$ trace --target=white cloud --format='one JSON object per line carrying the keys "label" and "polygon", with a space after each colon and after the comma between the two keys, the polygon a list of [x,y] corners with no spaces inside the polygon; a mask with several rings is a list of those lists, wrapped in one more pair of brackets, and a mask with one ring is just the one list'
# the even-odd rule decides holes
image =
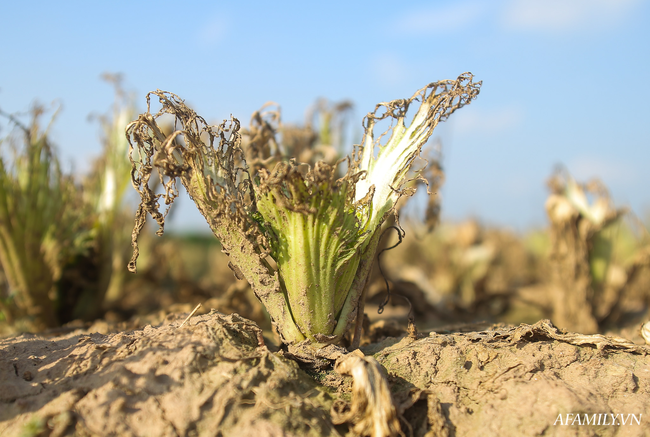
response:
{"label": "white cloud", "polygon": [[484,135],[499,135],[515,127],[521,123],[524,118],[524,112],[520,107],[512,106],[493,109],[488,110],[484,109],[479,109],[469,106],[454,114],[451,118],[454,130],[462,134],[467,133],[473,135],[479,134]]}
{"label": "white cloud", "polygon": [[451,4],[447,6],[439,7],[430,7],[422,9],[414,10],[401,16],[397,21],[396,28],[397,32],[405,34],[416,35],[429,35],[454,31],[465,30],[479,19],[486,8],[487,3],[472,1],[464,1]]}
{"label": "white cloud", "polygon": [[511,0],[504,10],[503,20],[506,27],[518,30],[527,30],[547,32],[561,32],[615,26],[625,20],[633,11],[639,0]]}
{"label": "white cloud", "polygon": [[581,156],[573,159],[567,167],[572,176],[578,181],[585,182],[593,178],[598,178],[607,184],[618,185],[632,185],[639,182],[638,173],[634,167],[622,162],[595,156]]}
{"label": "white cloud", "polygon": [[197,38],[200,43],[206,46],[214,46],[222,41],[227,33],[228,27],[228,22],[223,16],[219,15],[220,16],[213,16],[207,19],[205,23],[197,30]]}

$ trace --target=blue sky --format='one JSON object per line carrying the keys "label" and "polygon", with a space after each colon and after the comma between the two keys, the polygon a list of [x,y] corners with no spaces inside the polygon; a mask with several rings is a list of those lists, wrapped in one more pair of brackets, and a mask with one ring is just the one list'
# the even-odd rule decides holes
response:
{"label": "blue sky", "polygon": [[[484,83],[479,98],[436,129],[442,142],[447,179],[442,192],[443,217],[454,219],[475,216],[490,224],[507,225],[519,230],[545,225],[545,181],[557,163],[563,163],[578,180],[598,176],[607,184],[617,204],[630,206],[642,217],[650,210],[650,88],[650,2],[641,0],[530,0],[462,1],[365,2],[331,1],[326,4],[302,2],[61,2],[4,2],[1,17],[4,43],[0,48],[0,108],[6,112],[26,111],[34,100],[64,105],[52,132],[64,162],[74,162],[77,169],[87,169],[89,160],[100,152],[98,125],[87,121],[88,114],[107,112],[113,98],[113,89],[99,78],[103,72],[123,72],[125,89],[135,92],[142,110],[146,92],[158,88],[178,94],[207,119],[218,122],[232,114],[246,124],[252,112],[271,99],[282,106],[284,122],[302,122],[305,110],[319,97],[354,100],[357,122],[379,102],[407,97],[431,81],[454,78],[468,70]],[[189,200],[183,201],[174,218],[176,228],[208,229]]]}

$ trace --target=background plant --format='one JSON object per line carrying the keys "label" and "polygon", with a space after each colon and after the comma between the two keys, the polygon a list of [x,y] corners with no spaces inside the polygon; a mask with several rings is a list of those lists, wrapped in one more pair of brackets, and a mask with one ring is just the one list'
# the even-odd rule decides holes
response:
{"label": "background plant", "polygon": [[130,169],[126,156],[127,144],[121,132],[134,111],[116,83],[116,101],[112,114],[102,119],[104,153],[95,163],[92,173],[80,181],[63,172],[48,135],[48,129],[40,128],[44,109],[38,105],[33,108],[29,125],[22,124],[18,116],[3,114],[14,127],[12,133],[1,141],[2,151],[0,166],[0,262],[8,284],[0,301],[4,317],[11,324],[18,323],[17,329],[37,330],[56,326],[76,318],[91,319],[101,316],[104,298],[108,290],[120,290],[123,277],[116,273],[124,269],[128,236],[125,232],[125,221],[122,201]]}
{"label": "background plant", "polygon": [[83,208],[84,204],[71,177],[64,175],[50,143],[47,130],[41,128],[42,107],[36,106],[32,109],[30,124],[25,126],[16,117],[5,114],[15,127],[14,133],[2,140],[2,155],[0,159],[0,259],[8,285],[8,294],[3,298],[2,310],[7,320],[12,322],[19,318],[27,317],[36,329],[58,325],[56,283],[61,278],[63,267],[69,258],[83,246],[86,237]]}
{"label": "background plant", "polygon": [[[123,133],[126,126],[136,113],[133,98],[125,92],[121,86],[122,77],[118,74],[104,74],[102,78],[113,85],[115,92],[114,103],[109,113],[99,117],[101,132],[102,153],[93,163],[91,171],[83,180],[84,201],[90,208],[89,216],[92,220],[90,232],[91,250],[85,254],[86,260],[92,263],[94,271],[94,278],[81,292],[72,318],[99,317],[106,297],[110,303],[119,300],[125,280],[129,236],[128,225],[131,218],[125,203],[126,190],[129,184],[130,166],[128,158],[128,143]],[[84,259],[78,259],[73,262],[69,271],[73,274],[78,273],[80,269],[74,267],[74,262],[84,263]],[[82,282],[70,277],[70,285]]]}
{"label": "background plant", "polygon": [[[413,306],[414,315],[419,327],[424,329],[446,323],[482,320],[498,321],[507,315],[519,288],[536,283],[541,279],[536,275],[539,259],[529,252],[520,236],[507,230],[487,226],[474,219],[458,222],[444,222],[430,232],[420,224],[405,225],[406,231],[415,237],[407,239],[388,254],[383,269],[390,282],[392,293],[407,297]],[[378,305],[384,300],[385,288],[383,278],[378,278],[369,286],[370,305]],[[393,306],[401,307],[387,313],[405,315],[408,304],[405,299],[393,299]],[[392,237],[390,245],[398,240]]]}
{"label": "background plant", "polygon": [[559,326],[579,332],[590,333],[600,332],[609,322],[617,321],[622,315],[621,306],[637,277],[649,265],[648,238],[647,232],[643,226],[636,227],[641,232],[636,234],[628,221],[623,220],[630,215],[626,208],[615,208],[607,191],[600,181],[593,180],[585,184],[579,184],[563,169],[559,169],[549,181],[551,193],[546,203],[546,209],[551,223],[550,280],[550,290],[553,297],[553,321]]}

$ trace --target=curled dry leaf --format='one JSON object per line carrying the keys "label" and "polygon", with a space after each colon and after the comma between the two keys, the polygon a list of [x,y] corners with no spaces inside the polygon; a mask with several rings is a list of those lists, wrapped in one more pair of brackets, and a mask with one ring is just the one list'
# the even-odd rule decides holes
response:
{"label": "curled dry leaf", "polygon": [[402,435],[396,410],[394,406],[389,386],[382,367],[374,358],[365,356],[359,351],[355,351],[340,358],[335,365],[335,371],[342,375],[353,377],[352,398],[351,404],[347,404],[341,401],[335,403],[332,408],[332,420],[334,424],[350,423],[355,435],[373,437],[390,437]]}
{"label": "curled dry leaf", "polygon": [[650,345],[650,322],[647,322],[641,326],[641,334],[647,344]]}

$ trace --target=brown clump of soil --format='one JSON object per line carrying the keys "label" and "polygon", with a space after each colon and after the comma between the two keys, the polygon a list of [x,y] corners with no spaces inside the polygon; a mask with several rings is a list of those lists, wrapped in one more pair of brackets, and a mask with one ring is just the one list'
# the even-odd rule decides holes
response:
{"label": "brown clump of soil", "polygon": [[[330,371],[319,372],[303,370],[296,362],[266,347],[260,327],[245,318],[213,312],[193,318],[181,328],[184,317],[170,316],[160,326],[106,335],[77,331],[55,338],[27,335],[0,340],[0,435],[97,435],[218,436],[351,435],[352,425],[332,425],[332,404],[350,401],[350,381]],[[363,347],[364,354],[373,356],[386,370],[402,431],[406,436],[648,435],[648,410],[650,406],[650,348],[620,339],[598,335],[586,336],[562,332],[545,320],[536,324],[513,327],[496,326],[484,331],[432,333],[416,340],[391,338]],[[575,414],[634,414],[641,419],[641,425],[602,426],[556,425],[558,415]]]}
{"label": "brown clump of soil", "polygon": [[[428,423],[444,423],[444,432],[435,435],[464,436],[506,436],[569,435],[573,436],[648,435],[650,399],[650,348],[615,337],[566,333],[556,328],[546,319],[534,325],[491,329],[479,332],[431,333],[428,337],[413,341],[405,338],[399,342],[389,340],[365,348],[365,352],[372,353],[392,377],[393,392],[425,390],[427,401],[420,406],[420,414],[412,423],[426,428]],[[580,416],[598,414],[624,414],[629,425],[628,413],[641,418],[641,425],[611,426],[560,425],[557,417],[561,414],[565,423],[567,413]]]}
{"label": "brown clump of soil", "polygon": [[230,316],[213,313],[193,318],[180,329],[182,319],[168,320],[162,326],[108,335],[75,333],[52,339],[26,335],[0,341],[0,435],[17,435],[33,430],[32,435],[118,435],[122,436],[233,435],[243,436],[284,435],[286,429],[297,435],[338,435],[329,418],[330,396],[294,362],[270,351],[263,343],[262,331],[254,323],[235,314]]}

